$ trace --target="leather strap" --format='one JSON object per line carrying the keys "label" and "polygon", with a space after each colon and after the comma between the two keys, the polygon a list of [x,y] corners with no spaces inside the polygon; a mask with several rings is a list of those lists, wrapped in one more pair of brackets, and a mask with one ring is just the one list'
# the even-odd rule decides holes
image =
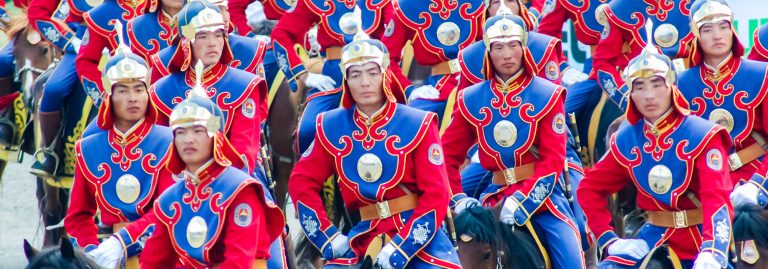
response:
{"label": "leather strap", "polygon": [[534,175],[535,169],[535,163],[530,163],[528,164],[500,171],[493,172],[493,184],[498,185],[511,185],[528,179]]}
{"label": "leather strap", "polygon": [[254,269],[267,269],[267,264],[266,260],[262,259],[256,259],[253,264],[251,268]]}
{"label": "leather strap", "polygon": [[364,206],[359,209],[362,222],[363,221],[378,219],[383,219],[412,209],[416,207],[418,203],[419,195],[417,194],[408,194],[397,198]]}
{"label": "leather strap", "polygon": [[341,59],[342,51],[342,47],[330,47],[325,49],[325,59],[328,60],[339,60]]}
{"label": "leather strap", "polygon": [[120,222],[122,223],[117,223],[112,226],[113,231],[112,232],[114,233],[125,227],[129,224],[131,224],[128,222]]}
{"label": "leather strap", "polygon": [[729,156],[728,160],[731,171],[735,171],[742,167],[743,165],[751,162],[755,160],[766,153],[766,150],[758,143],[753,143],[753,144],[742,149],[730,155]]}
{"label": "leather strap", "polygon": [[451,60],[443,62],[442,62],[431,67],[431,75],[443,75],[459,73],[461,70],[458,60],[454,59],[455,60]]}
{"label": "leather strap", "polygon": [[647,216],[647,223],[660,227],[675,228],[685,228],[703,223],[702,209],[693,209],[695,210],[673,211],[650,211],[646,212]]}

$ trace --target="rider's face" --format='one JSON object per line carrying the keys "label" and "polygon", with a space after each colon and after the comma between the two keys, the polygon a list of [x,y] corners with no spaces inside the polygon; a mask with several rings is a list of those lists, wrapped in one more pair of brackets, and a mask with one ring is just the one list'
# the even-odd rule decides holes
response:
{"label": "rider's face", "polygon": [[380,107],[384,102],[382,86],[383,76],[380,66],[375,63],[367,63],[362,65],[349,67],[346,81],[353,99],[358,106],[373,106]]}
{"label": "rider's face", "polygon": [[650,122],[655,122],[670,109],[672,103],[671,91],[671,87],[667,85],[665,79],[661,75],[648,78],[641,78],[635,79],[632,83],[632,88],[630,96],[635,106],[642,115]]}
{"label": "rider's face", "polygon": [[518,4],[517,0],[494,0],[490,1],[489,6],[487,10],[489,18],[495,16],[497,13],[499,8],[502,3],[503,2],[507,8],[509,8],[512,12],[512,14],[519,15],[520,11],[520,8]]}
{"label": "rider's face", "polygon": [[212,158],[213,138],[209,137],[207,128],[199,125],[174,129],[174,144],[179,155],[182,160],[187,166],[198,167],[202,165]]}
{"label": "rider's face", "polygon": [[120,120],[128,122],[134,122],[140,120],[145,114],[148,104],[148,94],[144,82],[140,81],[132,81],[130,82],[123,82],[117,83],[112,86],[112,92],[111,96],[112,110],[117,120]]}
{"label": "rider's face", "polygon": [[224,43],[225,43],[223,30],[218,30],[214,32],[206,31],[197,33],[193,45],[194,64],[197,60],[201,60],[205,66],[209,66],[219,62],[221,55],[222,57]]}
{"label": "rider's face", "polygon": [[508,42],[492,42],[490,49],[490,55],[495,72],[500,78],[505,79],[509,78],[516,74],[522,67],[523,48],[520,41],[512,41]]}
{"label": "rider's face", "polygon": [[184,3],[183,0],[161,0],[161,2],[163,10],[173,16],[174,15],[182,8]]}
{"label": "rider's face", "polygon": [[733,41],[733,34],[730,22],[726,21],[722,21],[715,23],[707,23],[701,26],[699,30],[700,33],[700,37],[698,41],[701,48],[705,55],[713,57],[725,57],[730,53]]}

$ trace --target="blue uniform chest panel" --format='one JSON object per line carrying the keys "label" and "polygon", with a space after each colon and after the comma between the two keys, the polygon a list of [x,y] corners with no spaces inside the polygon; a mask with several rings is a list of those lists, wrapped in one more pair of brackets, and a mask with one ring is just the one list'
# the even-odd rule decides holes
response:
{"label": "blue uniform chest panel", "polygon": [[168,47],[168,41],[171,37],[171,33],[167,32],[159,23],[159,12],[155,12],[142,15],[137,17],[132,20],[132,33],[129,33],[138,41],[139,45],[148,51],[158,51]]}
{"label": "blue uniform chest panel", "polygon": [[[111,32],[115,32],[113,20],[117,20],[121,22],[123,26],[123,39],[130,47],[130,40],[127,35],[125,28],[127,21],[122,15],[128,15],[128,12],[121,7],[115,0],[106,0],[102,3],[88,12],[92,21],[96,24],[97,27],[104,31]],[[92,30],[89,34],[96,34]]]}
{"label": "blue uniform chest panel", "polygon": [[644,39],[646,35],[644,26],[646,19],[652,19],[654,35],[660,27],[667,27],[672,26],[676,29],[677,35],[674,45],[666,47],[661,45],[654,37],[655,45],[661,48],[662,53],[675,59],[680,48],[680,41],[688,36],[690,32],[689,18],[688,16],[693,0],[658,1],[662,4],[657,8],[649,5],[643,1],[629,0],[613,0],[609,4],[611,10],[616,17],[623,23],[637,26],[638,36]]}
{"label": "blue uniform chest panel", "polygon": [[[482,0],[466,0],[462,1],[444,0],[434,0],[430,3],[423,0],[397,0],[395,6],[402,14],[409,23],[414,31],[431,46],[441,49],[448,58],[456,58],[461,46],[471,43],[475,37],[475,27],[481,28],[481,25],[473,25],[476,19],[472,16],[483,16],[482,11],[484,5]],[[438,38],[438,30],[441,26],[445,29],[449,29],[448,25],[454,25],[458,35],[454,44],[442,44]],[[419,25],[419,27],[412,27],[415,25]]]}
{"label": "blue uniform chest panel", "polygon": [[384,5],[383,3],[390,0],[306,0],[308,5],[311,5],[310,9],[323,19],[323,27],[330,32],[342,37],[345,43],[352,43],[355,32],[345,33],[340,22],[348,20],[346,16],[354,18],[353,13],[356,6],[360,8],[362,19],[362,28],[366,33],[370,33],[376,30],[380,23],[381,15],[381,9]]}

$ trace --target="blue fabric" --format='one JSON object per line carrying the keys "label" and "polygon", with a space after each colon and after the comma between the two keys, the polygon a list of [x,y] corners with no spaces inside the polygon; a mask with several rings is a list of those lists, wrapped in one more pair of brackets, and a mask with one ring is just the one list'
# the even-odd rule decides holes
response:
{"label": "blue fabric", "polygon": [[[51,75],[49,79],[44,86],[39,110],[42,112],[48,112],[61,111],[64,103],[62,100],[68,97],[79,82],[79,78],[75,66],[75,59],[78,54],[71,52],[67,52],[63,56],[59,64]],[[86,28],[82,23],[76,30],[76,35],[79,39],[83,37]]]}
{"label": "blue fabric", "polygon": [[[581,247],[578,232],[574,230],[565,222],[561,220],[548,211],[544,211],[536,215],[531,218],[532,223],[539,237],[543,242],[548,252],[552,265],[552,269],[561,269],[578,268],[580,263],[585,264],[584,257]],[[573,218],[569,211],[564,213],[570,218]]]}
{"label": "blue fabric", "polygon": [[469,163],[461,172],[462,188],[465,193],[469,196],[480,200],[480,195],[488,186],[492,182],[493,174],[482,167],[480,163]]}
{"label": "blue fabric", "polygon": [[565,105],[565,110],[567,114],[573,113],[578,117],[591,110],[595,107],[601,98],[602,90],[595,80],[584,80],[586,81],[579,82],[572,85],[567,89]]}
{"label": "blue fabric", "polygon": [[10,39],[0,50],[0,77],[9,77],[13,75],[15,68],[13,52],[14,39]]}
{"label": "blue fabric", "polygon": [[[318,114],[340,107],[342,92],[340,91],[337,93],[315,97],[307,102],[302,116],[298,125],[297,145],[300,153],[307,149],[314,139],[316,128],[315,120]],[[339,65],[341,60],[326,60],[323,66],[323,75],[329,76],[336,82],[335,86],[340,88],[343,77]],[[307,94],[308,97],[320,92],[316,89],[310,89]]]}
{"label": "blue fabric", "polygon": [[409,102],[409,106],[415,108],[425,111],[435,112],[438,116],[438,122],[442,122],[443,116],[446,106],[446,101],[435,100],[427,99],[417,99]]}

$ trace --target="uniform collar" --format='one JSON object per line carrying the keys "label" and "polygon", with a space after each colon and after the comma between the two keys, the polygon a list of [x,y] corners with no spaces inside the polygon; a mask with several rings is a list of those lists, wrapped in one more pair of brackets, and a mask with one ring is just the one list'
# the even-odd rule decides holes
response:
{"label": "uniform collar", "polygon": [[[227,70],[228,66],[220,63],[216,63],[216,64],[206,67],[203,72],[203,77],[202,82],[204,89],[216,83],[223,75]],[[194,85],[196,80],[197,75],[193,69],[189,69],[186,73],[186,80],[188,85]]]}
{"label": "uniform collar", "polygon": [[185,180],[189,183],[195,186],[206,185],[212,181],[223,171],[223,167],[216,162],[212,158],[205,163],[196,171],[194,173],[186,169],[183,172]]}
{"label": "uniform collar", "polygon": [[112,131],[114,134],[113,139],[118,143],[123,144],[127,144],[132,142],[138,139],[142,139],[148,128],[146,127],[150,126],[149,122],[145,121],[145,117],[143,117],[133,125],[129,130],[124,133],[120,131],[117,127],[113,125]]}
{"label": "uniform collar", "polygon": [[669,133],[673,129],[672,127],[676,126],[679,121],[682,117],[676,111],[673,107],[670,107],[668,111],[663,114],[660,118],[653,123],[644,118],[644,132],[652,134],[654,136],[658,136]]}
{"label": "uniform collar", "polygon": [[729,53],[729,54],[719,65],[715,67],[711,66],[705,62],[702,62],[704,66],[706,78],[711,81],[716,82],[720,81],[721,79],[730,74],[733,70],[734,66],[739,58],[733,57],[733,53]]}
{"label": "uniform collar", "polygon": [[161,8],[160,7],[158,18],[159,22],[163,25],[174,30],[176,29],[175,20],[174,21],[174,16],[172,16],[166,12]]}
{"label": "uniform collar", "polygon": [[367,126],[371,126],[375,123],[377,123],[383,119],[387,121],[390,117],[391,113],[396,105],[394,102],[385,101],[384,105],[375,112],[370,117],[361,111],[355,105],[354,113],[354,117],[355,121],[363,124]]}
{"label": "uniform collar", "polygon": [[510,78],[505,81],[496,75],[491,84],[494,90],[502,93],[517,92],[524,88],[526,84],[530,82],[531,76],[521,68],[517,73]]}

